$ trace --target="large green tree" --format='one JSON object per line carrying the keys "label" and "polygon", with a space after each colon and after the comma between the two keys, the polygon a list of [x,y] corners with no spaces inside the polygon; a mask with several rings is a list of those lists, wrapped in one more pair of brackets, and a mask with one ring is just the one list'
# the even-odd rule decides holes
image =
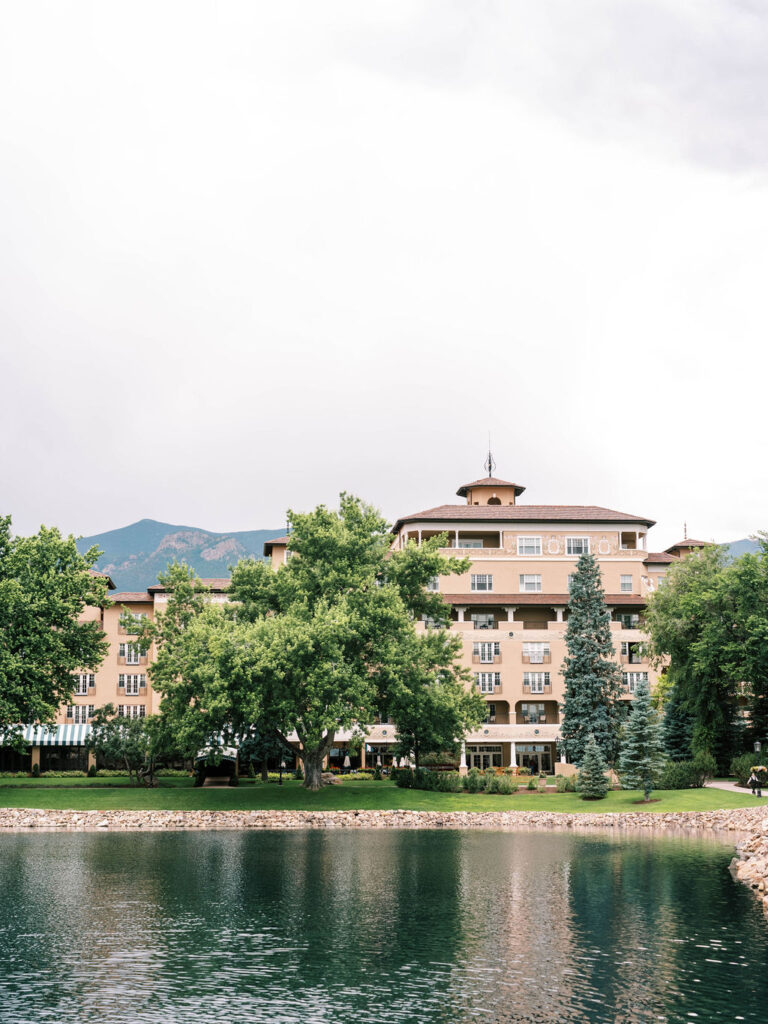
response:
{"label": "large green tree", "polygon": [[262,714],[262,658],[266,650],[260,636],[265,624],[242,621],[228,607],[210,602],[208,589],[187,564],[174,563],[159,578],[169,594],[164,610],[157,612],[154,619],[136,623],[128,613],[121,620],[126,631],[133,631],[138,645],[144,652],[154,646],[155,657],[148,671],[153,687],[161,696],[160,714],[173,731],[178,747],[184,756],[193,757],[202,748],[211,749],[214,759],[218,748],[229,746],[248,733]]}
{"label": "large green tree", "polygon": [[692,553],[670,569],[664,586],[650,599],[646,619],[651,654],[657,662],[668,659],[668,671],[681,705],[691,718],[691,744],[694,754],[711,754],[726,771],[732,756],[741,750],[745,720],[753,738],[765,739],[768,734],[768,546],[763,536],[760,551],[729,562],[723,549],[715,546]]}
{"label": "large green tree", "polygon": [[412,635],[401,651],[401,667],[389,687],[386,702],[386,715],[396,724],[398,740],[396,755],[414,759],[417,768],[424,753],[435,751],[451,750],[461,742],[466,732],[475,728],[486,718],[488,706],[480,694],[469,688],[471,678],[468,672],[456,667],[456,660],[461,654],[462,646],[460,636],[447,636],[438,629]]}
{"label": "large green tree", "polygon": [[615,660],[616,656],[610,626],[610,614],[605,604],[598,563],[593,555],[587,554],[579,557],[570,590],[568,621],[565,637],[567,651],[562,670],[565,681],[565,693],[562,707],[561,743],[570,762],[579,765],[583,760],[590,735],[609,764],[614,764],[618,751],[620,733],[625,717],[622,695],[621,671]]}
{"label": "large green tree", "polygon": [[110,767],[122,767],[133,784],[154,785],[154,773],[162,760],[173,756],[176,750],[175,742],[166,724],[158,715],[133,718],[119,716],[114,705],[108,704],[97,709],[91,719],[92,731],[88,741],[89,748]]}
{"label": "large green tree", "polygon": [[264,713],[282,724],[282,737],[297,734],[307,788],[319,788],[323,762],[341,731],[363,732],[376,715],[390,711],[405,720],[405,689],[410,683],[431,696],[433,725],[441,715],[440,735],[457,735],[463,721],[473,722],[477,704],[457,695],[463,676],[456,665],[457,647],[446,631],[416,633],[415,619],[423,617],[446,624],[450,610],[439,594],[426,589],[432,577],[466,571],[468,562],[440,554],[441,537],[394,551],[388,525],[376,510],[357,499],[343,493],[338,511],[321,506],[307,514],[290,513],[289,560],[274,573],[258,563],[243,561],[233,571],[231,593],[237,618],[258,628],[259,670]]}
{"label": "large green tree", "polygon": [[90,571],[101,552],[92,547],[85,555],[78,553],[74,537],[63,537],[57,529],[41,527],[38,533],[29,537],[14,537],[11,532],[11,517],[0,517],[0,728],[6,744],[20,744],[18,725],[37,722],[51,724],[59,707],[72,700],[75,671],[95,670],[109,650],[98,620],[83,622],[78,620],[85,608],[108,605],[106,578]]}
{"label": "large green tree", "polygon": [[644,799],[647,803],[665,764],[662,723],[657,711],[653,706],[648,684],[642,684],[637,687],[631,711],[622,739],[618,770],[623,789],[641,789],[644,794]]}

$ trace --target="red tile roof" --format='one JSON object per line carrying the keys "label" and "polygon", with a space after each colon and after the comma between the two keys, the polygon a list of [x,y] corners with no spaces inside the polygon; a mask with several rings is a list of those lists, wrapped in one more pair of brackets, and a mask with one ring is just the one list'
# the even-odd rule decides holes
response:
{"label": "red tile roof", "polygon": [[666,551],[668,553],[676,549],[695,549],[704,548],[710,546],[714,546],[712,542],[705,541],[686,538],[670,546]]}
{"label": "red tile roof", "polygon": [[456,493],[458,496],[465,497],[470,489],[483,486],[498,487],[513,487],[515,490],[515,495],[518,496],[524,492],[526,488],[518,484],[490,476],[488,476],[461,486]]}
{"label": "red tile roof", "polygon": [[649,553],[643,561],[643,564],[668,564],[673,563],[679,560],[676,556],[671,555],[665,552],[658,553]]}
{"label": "red tile roof", "polygon": [[423,521],[449,521],[456,520],[482,522],[502,522],[527,521],[546,522],[551,521],[610,522],[640,523],[650,527],[656,522],[644,517],[595,506],[489,505],[442,505],[434,508],[403,517],[396,521],[392,532],[397,532],[404,523]]}
{"label": "red tile roof", "polygon": [[287,534],[283,536],[266,541],[263,546],[263,552],[265,556],[272,554],[272,546],[286,546],[290,538]]}
{"label": "red tile roof", "polygon": [[107,581],[108,589],[113,590],[115,589],[115,585],[113,581],[110,576],[106,573],[96,570],[90,568],[89,573],[93,576],[103,578]]}
{"label": "red tile roof", "polygon": [[111,600],[118,603],[141,602],[151,603],[153,597],[146,591],[142,592],[120,592],[110,595]]}
{"label": "red tile roof", "polygon": [[[231,583],[230,578],[200,578],[200,582],[212,591],[223,591],[228,589]],[[147,588],[150,594],[167,591],[167,588],[162,584],[158,583],[152,585]]]}
{"label": "red tile roof", "polygon": [[[442,594],[443,599],[450,604],[455,605],[509,606],[532,605],[557,606],[567,606],[571,596],[567,594],[539,594],[533,593],[515,594],[472,593],[470,594]],[[646,600],[638,595],[622,594],[605,594],[605,605],[622,605],[645,606]]]}

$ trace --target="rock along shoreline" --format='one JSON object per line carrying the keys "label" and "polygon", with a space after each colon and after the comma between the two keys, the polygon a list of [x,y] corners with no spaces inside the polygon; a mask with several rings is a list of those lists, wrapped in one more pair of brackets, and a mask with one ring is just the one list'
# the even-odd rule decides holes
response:
{"label": "rock along shoreline", "polygon": [[657,833],[698,835],[731,833],[738,840],[737,855],[730,865],[734,876],[752,889],[768,915],[768,810],[757,806],[737,809],[667,813],[657,812],[570,813],[520,810],[479,812],[465,811],[367,810],[324,811],[272,810],[222,810],[218,811],[122,810],[88,811],[17,808],[0,808],[0,831],[110,831],[300,829],[469,829],[510,831],[525,829],[577,831],[590,829],[627,830],[647,829]]}

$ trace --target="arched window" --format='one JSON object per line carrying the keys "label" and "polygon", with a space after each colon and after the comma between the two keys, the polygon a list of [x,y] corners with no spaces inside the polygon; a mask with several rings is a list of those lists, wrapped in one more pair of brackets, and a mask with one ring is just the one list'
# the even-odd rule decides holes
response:
{"label": "arched window", "polygon": [[501,501],[498,497],[494,496],[488,499],[488,504],[491,505],[500,505]]}

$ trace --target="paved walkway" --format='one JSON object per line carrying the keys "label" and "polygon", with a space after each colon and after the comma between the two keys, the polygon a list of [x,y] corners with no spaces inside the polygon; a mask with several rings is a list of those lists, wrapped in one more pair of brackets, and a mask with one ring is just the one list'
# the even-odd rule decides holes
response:
{"label": "paved walkway", "polygon": [[[749,794],[750,790],[737,786],[734,780],[728,779],[711,779],[705,783],[708,788],[716,788],[722,790],[741,793],[742,794]],[[764,798],[768,796],[768,788],[763,793]]]}

